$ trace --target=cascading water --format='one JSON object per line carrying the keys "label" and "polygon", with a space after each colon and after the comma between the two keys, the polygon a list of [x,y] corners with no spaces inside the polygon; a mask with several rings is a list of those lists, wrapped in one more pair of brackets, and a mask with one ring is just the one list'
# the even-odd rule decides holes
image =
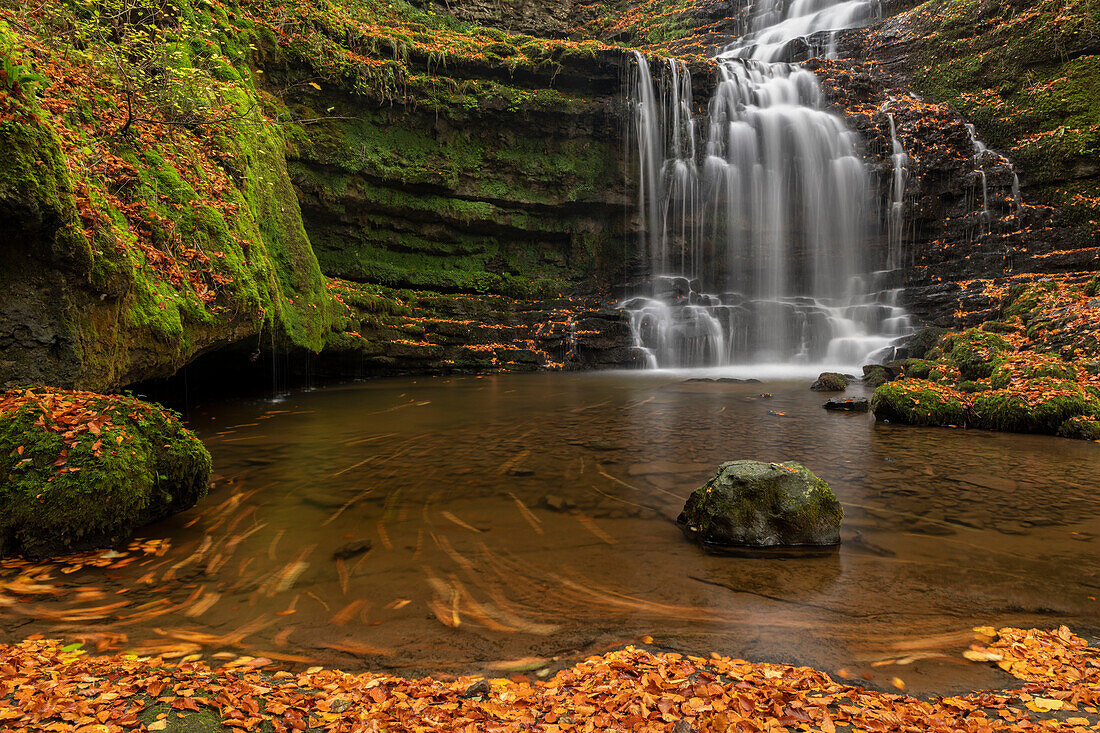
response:
{"label": "cascading water", "polygon": [[1013,216],[1018,223],[1023,209],[1023,204],[1020,192],[1020,181],[1013,164],[1003,155],[989,148],[978,138],[973,124],[966,124],[972,147],[972,155],[977,179],[981,186],[982,198],[982,207],[979,218],[979,235],[988,234],[991,228],[992,218],[989,203],[989,185],[987,173],[984,167],[991,161],[1008,168],[1012,175],[1010,194],[1013,202]]}
{"label": "cascading water", "polygon": [[792,42],[801,41],[812,35],[825,32],[829,33],[828,53],[832,51],[836,32],[864,25],[880,17],[881,11],[879,0],[758,0],[754,5],[748,33],[720,53],[719,58],[748,58],[770,62],[784,59]]}
{"label": "cascading water", "polygon": [[889,207],[887,213],[887,222],[889,245],[887,266],[890,270],[902,265],[902,244],[904,229],[904,203],[910,159],[897,137],[894,117],[892,113],[887,113],[890,129],[892,152],[893,174],[891,182]]}
{"label": "cascading water", "polygon": [[[642,217],[642,239],[654,277],[651,291],[622,303],[630,315],[636,345],[645,350],[649,366],[692,367],[746,364],[813,364],[856,369],[911,328],[904,310],[898,304],[899,290],[885,288],[889,272],[874,272],[866,254],[867,224],[873,217],[870,178],[858,155],[857,136],[825,108],[819,84],[814,74],[791,63],[772,63],[795,38],[821,31],[835,31],[863,23],[877,15],[877,1],[763,0],[754,11],[751,32],[720,55],[719,80],[704,119],[693,115],[691,77],[685,64],[670,58],[658,88],[643,55],[637,54],[631,93],[640,176],[639,204]],[[901,206],[897,208],[900,250]]]}

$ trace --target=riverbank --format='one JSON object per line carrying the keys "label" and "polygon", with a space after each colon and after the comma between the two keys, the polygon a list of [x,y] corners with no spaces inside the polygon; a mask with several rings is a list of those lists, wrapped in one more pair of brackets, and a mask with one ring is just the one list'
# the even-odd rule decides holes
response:
{"label": "riverbank", "polygon": [[988,284],[988,288],[1002,298],[994,319],[962,333],[948,333],[921,359],[906,360],[901,380],[877,388],[871,407],[880,420],[917,425],[984,428],[998,431],[1053,434],[1087,440],[1100,440],[1100,339],[1096,338],[1100,312],[1097,277],[1083,284],[1046,279],[1034,284]]}
{"label": "riverbank", "polygon": [[314,730],[341,731],[415,730],[514,731],[610,730],[699,732],[812,730],[833,733],[839,728],[881,731],[961,730],[966,731],[1087,730],[1100,727],[1096,704],[1100,703],[1100,652],[1062,626],[1057,630],[975,629],[978,641],[962,654],[974,663],[996,664],[1024,683],[1018,689],[975,692],[966,696],[920,699],[901,693],[883,693],[836,681],[826,674],[806,667],[747,662],[715,655],[708,659],[629,648],[590,658],[545,680],[460,678],[450,680],[414,679],[374,674],[356,675],[315,667],[298,674],[260,671],[272,661],[256,658],[235,667],[210,668],[199,662],[172,666],[152,658],[89,655],[57,642],[41,640],[0,647],[0,719],[7,730],[149,731]]}

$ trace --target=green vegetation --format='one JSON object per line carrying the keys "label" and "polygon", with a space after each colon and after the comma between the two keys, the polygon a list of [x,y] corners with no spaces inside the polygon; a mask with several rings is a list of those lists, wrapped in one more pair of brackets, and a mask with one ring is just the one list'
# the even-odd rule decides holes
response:
{"label": "green vegetation", "polygon": [[1100,182],[1093,167],[1100,147],[1100,56],[1095,53],[1100,35],[1100,0],[1043,0],[1026,4],[972,0],[931,0],[913,12],[919,41],[919,60],[911,78],[916,87],[936,102],[950,101],[975,125],[980,136],[993,147],[1009,155],[1033,185],[1037,202],[1062,207],[1073,223],[1085,226],[1079,244],[1084,245],[1100,234],[1100,218],[1095,213],[1100,200]]}
{"label": "green vegetation", "polygon": [[173,412],[128,396],[111,396],[37,388],[10,391],[0,396],[0,475],[6,478],[0,482],[0,552],[42,555],[111,544],[128,537],[135,528],[189,507],[206,494],[211,467],[210,454]]}
{"label": "green vegetation", "polygon": [[920,380],[904,379],[877,387],[871,402],[871,408],[878,419],[920,426],[965,426],[968,421],[968,409],[964,400],[933,383]]}
{"label": "green vegetation", "polygon": [[1100,413],[1100,369],[1092,369],[1100,350],[1100,304],[1090,295],[1093,286],[1046,281],[1010,288],[1001,307],[1005,320],[992,322],[999,334],[989,333],[988,326],[942,337],[937,346],[928,351],[928,359],[906,360],[904,378],[876,388],[871,407],[879,419],[916,425],[970,426],[993,430],[1053,434],[1089,440],[1100,439],[1096,420]]}
{"label": "green vegetation", "polygon": [[[597,277],[619,260],[604,214],[590,208],[606,196],[607,181],[618,176],[619,151],[612,136],[590,132],[602,103],[553,88],[564,64],[598,64],[602,48],[589,27],[572,39],[547,40],[476,26],[396,0],[318,4],[288,0],[218,0],[165,4],[155,0],[26,4],[0,0],[0,142],[9,153],[0,164],[0,208],[30,213],[16,227],[36,234],[28,250],[46,254],[73,307],[40,319],[61,330],[70,366],[53,370],[54,382],[106,388],[173,371],[213,343],[269,332],[284,345],[317,352],[339,327],[322,272],[390,287],[528,298],[550,297]],[[293,182],[301,186],[318,216],[304,218]]]}

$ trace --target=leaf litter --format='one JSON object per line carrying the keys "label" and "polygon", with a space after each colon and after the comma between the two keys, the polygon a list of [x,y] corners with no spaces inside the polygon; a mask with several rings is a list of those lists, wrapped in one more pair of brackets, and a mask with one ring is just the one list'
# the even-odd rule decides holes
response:
{"label": "leaf litter", "polygon": [[245,731],[466,731],[698,731],[702,733],[773,733],[858,731],[912,733],[920,731],[1080,731],[1100,729],[1096,707],[1100,700],[1100,652],[1063,626],[1054,630],[977,628],[981,640],[970,648],[1025,683],[1017,690],[980,691],[964,696],[921,699],[899,693],[880,692],[837,682],[826,673],[805,667],[751,662],[714,655],[706,658],[628,648],[589,658],[541,682],[518,675],[510,679],[411,679],[383,674],[352,674],[313,666],[298,674],[276,669],[271,658],[242,657],[215,669],[195,660],[172,664],[162,658],[127,655],[98,656],[52,640],[29,640],[0,647],[0,726],[6,731],[68,731],[106,733],[167,729],[169,719],[205,709],[218,714],[227,728]]}

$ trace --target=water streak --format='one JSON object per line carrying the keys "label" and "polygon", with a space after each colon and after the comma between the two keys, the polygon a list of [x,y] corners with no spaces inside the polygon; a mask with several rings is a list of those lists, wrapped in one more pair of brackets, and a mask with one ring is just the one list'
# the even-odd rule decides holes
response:
{"label": "water streak", "polygon": [[889,245],[888,258],[888,268],[896,268],[902,265],[902,244],[904,229],[904,204],[908,175],[909,158],[897,137],[894,116],[889,112],[888,117],[891,138],[893,173],[891,181],[889,207],[887,212]]}

